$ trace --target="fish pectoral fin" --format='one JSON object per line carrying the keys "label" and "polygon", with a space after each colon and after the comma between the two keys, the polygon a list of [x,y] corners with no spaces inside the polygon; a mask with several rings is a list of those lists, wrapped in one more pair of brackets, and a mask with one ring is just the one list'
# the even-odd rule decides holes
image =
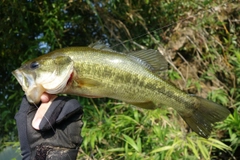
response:
{"label": "fish pectoral fin", "polygon": [[79,80],[77,81],[80,87],[92,87],[99,86],[101,83],[96,80],[95,80],[88,78],[79,78],[81,79],[77,79]]}
{"label": "fish pectoral fin", "polygon": [[142,103],[136,102],[125,102],[127,103],[141,108],[146,109],[155,109],[156,107],[154,103],[150,101],[146,102],[140,102]]}

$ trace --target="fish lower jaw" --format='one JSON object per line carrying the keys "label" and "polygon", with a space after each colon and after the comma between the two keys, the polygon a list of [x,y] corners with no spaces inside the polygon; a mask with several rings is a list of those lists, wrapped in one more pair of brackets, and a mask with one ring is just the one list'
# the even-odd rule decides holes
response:
{"label": "fish lower jaw", "polygon": [[27,95],[27,100],[30,102],[28,103],[37,104],[40,102],[41,96],[46,90],[41,86],[43,85],[37,85],[33,87],[30,87],[32,88],[27,90],[29,91],[25,91],[26,97]]}

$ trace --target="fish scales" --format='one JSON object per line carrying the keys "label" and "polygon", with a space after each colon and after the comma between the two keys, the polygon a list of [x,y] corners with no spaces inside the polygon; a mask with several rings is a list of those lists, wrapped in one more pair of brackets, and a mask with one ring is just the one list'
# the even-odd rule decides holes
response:
{"label": "fish scales", "polygon": [[[179,90],[178,89],[176,93],[176,88],[161,80],[160,78],[136,63],[129,60],[126,55],[120,54],[120,59],[113,58],[113,54],[117,53],[109,53],[107,56],[106,53],[102,53],[103,55],[99,56],[94,49],[95,52],[88,52],[82,53],[82,57],[90,57],[88,58],[81,58],[81,61],[76,61],[75,67],[81,72],[77,73],[78,77],[87,77],[93,79],[97,81],[102,81],[101,86],[97,86],[95,91],[92,87],[88,91],[84,90],[84,94],[90,94],[88,95],[96,94],[93,96],[100,97],[107,97],[121,100],[127,102],[132,103],[136,103],[153,102],[154,106],[151,107],[158,107],[171,106],[175,109],[179,111],[185,111],[186,106],[192,106],[194,102],[193,98]],[[71,94],[71,91],[66,91],[66,92]],[[75,88],[77,86],[72,86]],[[131,99],[128,98],[131,97]]]}

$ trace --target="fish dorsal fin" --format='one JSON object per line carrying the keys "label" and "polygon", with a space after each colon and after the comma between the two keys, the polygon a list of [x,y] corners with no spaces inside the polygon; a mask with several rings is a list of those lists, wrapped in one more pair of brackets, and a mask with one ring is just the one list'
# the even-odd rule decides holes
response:
{"label": "fish dorsal fin", "polygon": [[[168,68],[168,64],[163,55],[161,55],[159,51],[152,49],[143,50],[135,51],[127,53],[126,53],[129,57],[131,59],[151,70],[153,72],[163,71],[167,69]],[[102,41],[98,41],[94,43],[89,45],[90,48],[106,51],[113,52],[117,54],[125,54],[125,53],[118,52],[112,49],[106,45],[101,42]]]}
{"label": "fish dorsal fin", "polygon": [[167,69],[168,68],[168,64],[166,60],[163,55],[161,55],[159,51],[153,49],[149,49],[147,50],[143,50],[131,52],[127,53],[130,55],[136,57],[140,59],[146,63],[150,66],[151,66],[151,70],[154,72],[163,71]]}
{"label": "fish dorsal fin", "polygon": [[117,52],[115,51],[106,45],[101,42],[102,41],[97,41],[97,42],[90,44],[88,47],[101,50],[113,52]]}

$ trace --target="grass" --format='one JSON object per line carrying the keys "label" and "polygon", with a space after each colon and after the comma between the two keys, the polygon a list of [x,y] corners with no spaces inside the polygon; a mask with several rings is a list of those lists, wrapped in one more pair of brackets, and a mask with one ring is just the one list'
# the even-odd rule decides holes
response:
{"label": "grass", "polygon": [[[101,100],[95,100],[91,104],[85,105],[85,114],[89,119],[85,117],[84,126],[82,133],[84,140],[79,157],[81,159],[150,159],[179,159],[180,156],[183,159],[210,159],[212,150],[216,148],[225,151],[231,151],[231,147],[230,147],[216,139],[216,133],[213,133],[211,138],[205,139],[190,131],[186,130],[186,126],[181,118],[172,109],[166,110],[158,109],[153,111],[139,110],[131,106],[119,102],[113,103],[109,101],[108,105],[104,105],[98,108],[91,107]],[[89,116],[89,114],[95,114],[93,115]],[[96,117],[93,120],[92,117]]]}

